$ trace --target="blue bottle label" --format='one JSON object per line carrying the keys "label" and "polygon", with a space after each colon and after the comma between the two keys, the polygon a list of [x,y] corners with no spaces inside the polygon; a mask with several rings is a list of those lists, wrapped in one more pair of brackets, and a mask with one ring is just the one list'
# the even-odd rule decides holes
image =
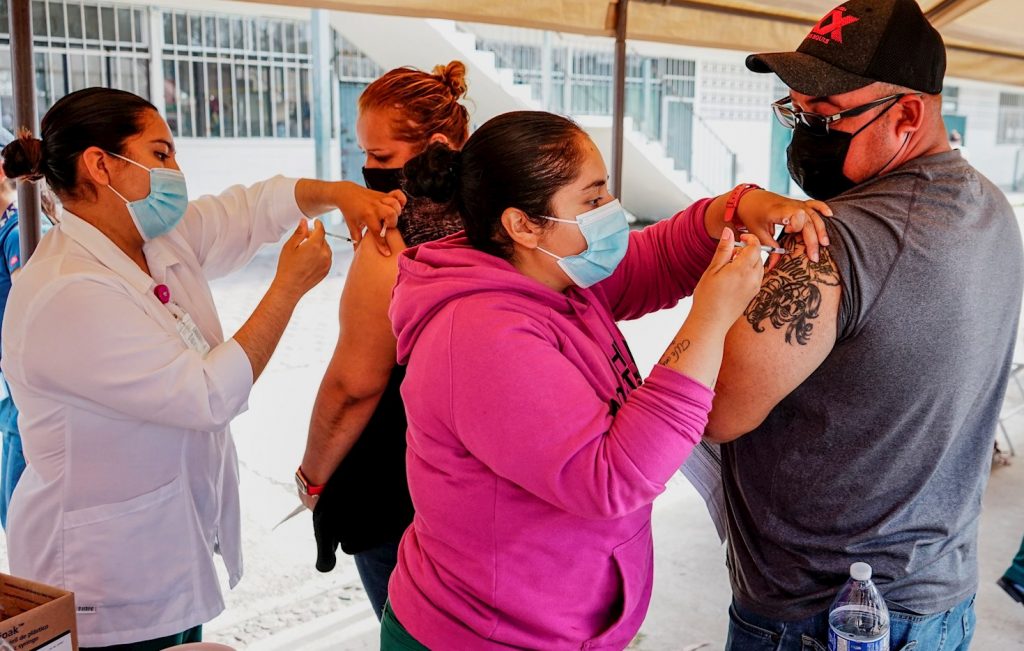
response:
{"label": "blue bottle label", "polygon": [[850,640],[836,633],[834,629],[830,627],[829,632],[829,651],[889,651],[889,637],[887,633],[877,639],[869,641],[860,641]]}

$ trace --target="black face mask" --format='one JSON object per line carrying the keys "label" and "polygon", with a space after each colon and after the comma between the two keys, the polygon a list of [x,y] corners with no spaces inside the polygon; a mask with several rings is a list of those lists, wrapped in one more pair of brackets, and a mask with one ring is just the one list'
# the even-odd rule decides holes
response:
{"label": "black face mask", "polygon": [[[787,149],[787,167],[792,178],[812,199],[828,200],[858,185],[844,175],[843,169],[848,151],[853,138],[885,114],[897,102],[894,102],[854,133],[831,130],[825,135],[817,135],[802,124],[796,124],[793,138]],[[878,171],[885,170],[902,148]]]}
{"label": "black face mask", "polygon": [[401,190],[404,178],[403,173],[403,168],[372,168],[362,167],[362,173],[366,187],[372,190],[386,193],[395,190]]}

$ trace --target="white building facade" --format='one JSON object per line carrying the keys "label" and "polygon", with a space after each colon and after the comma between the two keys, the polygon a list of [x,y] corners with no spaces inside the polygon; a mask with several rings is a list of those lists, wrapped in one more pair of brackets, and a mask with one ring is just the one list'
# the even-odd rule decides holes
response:
{"label": "white building facade", "polygon": [[[178,143],[179,159],[188,176],[192,195],[215,192],[234,182],[249,183],[277,173],[315,176],[310,10],[238,2],[178,0],[123,3],[82,0],[35,0],[33,4],[37,100],[40,115],[62,95],[94,84],[122,88],[146,97],[165,115]],[[644,152],[668,160],[665,182],[685,185],[687,197],[723,191],[739,180],[753,182],[782,191],[791,190],[785,170],[785,149],[789,134],[773,123],[769,105],[787,92],[773,76],[751,74],[742,63],[747,53],[633,42],[629,47],[627,78],[627,115],[636,139],[650,142]],[[612,113],[612,40],[502,27],[458,24],[450,32],[470,34],[476,50],[489,56],[504,83],[529,87],[532,105],[583,119]],[[1024,89],[949,78],[944,94],[944,111],[962,135],[971,162],[1001,187],[1024,190]],[[384,69],[345,39],[346,15],[331,17],[333,45],[330,106],[332,178],[360,179],[361,158],[353,136],[357,94]],[[0,48],[0,122],[14,130],[10,52]],[[381,42],[398,41],[411,18],[382,23]],[[443,62],[430,50],[411,54],[409,64],[426,69]],[[7,0],[0,0],[0,47],[8,43]],[[469,105],[472,111],[474,80],[471,67]]]}

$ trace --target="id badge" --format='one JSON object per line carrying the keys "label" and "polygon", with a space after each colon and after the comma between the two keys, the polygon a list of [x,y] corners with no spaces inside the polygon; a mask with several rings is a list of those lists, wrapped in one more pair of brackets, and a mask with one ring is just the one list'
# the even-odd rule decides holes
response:
{"label": "id badge", "polygon": [[171,311],[174,316],[176,328],[179,335],[189,348],[196,351],[201,355],[205,357],[211,349],[209,344],[190,315],[175,304]]}

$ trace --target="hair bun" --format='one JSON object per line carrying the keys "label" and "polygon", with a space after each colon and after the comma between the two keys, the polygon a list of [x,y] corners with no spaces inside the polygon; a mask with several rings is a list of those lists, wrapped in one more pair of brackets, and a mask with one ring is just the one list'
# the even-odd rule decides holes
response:
{"label": "hair bun", "polygon": [[437,65],[433,70],[433,75],[439,78],[442,83],[449,88],[454,98],[459,99],[465,95],[468,89],[466,78],[466,66],[460,61],[454,60],[445,65]]}
{"label": "hair bun", "polygon": [[410,195],[417,197],[425,197],[435,202],[446,203],[454,199],[460,183],[462,155],[460,151],[452,149],[443,143],[431,143],[424,152],[407,162],[403,169],[405,179],[404,188]]}
{"label": "hair bun", "polygon": [[18,137],[5,146],[0,154],[3,160],[2,165],[4,175],[10,179],[23,179],[33,181],[42,178],[42,170],[44,159],[43,142],[30,134],[27,130],[23,130]]}

